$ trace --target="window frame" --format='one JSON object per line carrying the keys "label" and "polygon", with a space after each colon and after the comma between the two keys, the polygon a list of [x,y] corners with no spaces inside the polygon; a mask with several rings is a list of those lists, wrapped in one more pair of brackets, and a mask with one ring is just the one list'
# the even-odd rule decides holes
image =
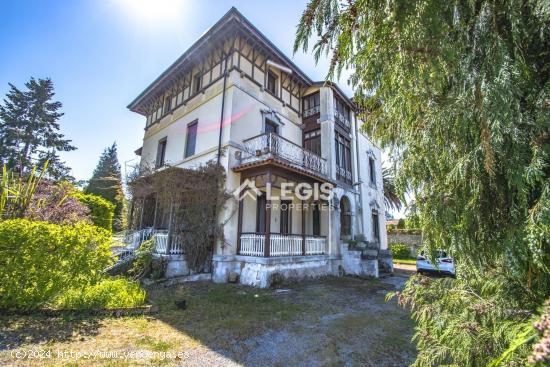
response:
{"label": "window frame", "polygon": [[376,172],[375,159],[371,157],[369,157],[369,168],[370,184],[372,185],[376,185]]}
{"label": "window frame", "polygon": [[[270,93],[277,97],[278,96],[277,89],[278,80],[278,76],[270,70],[267,71],[266,82],[266,87],[265,89]],[[273,78],[273,90],[270,89],[270,77]]]}
{"label": "window frame", "polygon": [[379,216],[377,211],[373,210],[371,213],[372,231],[373,240],[377,242],[378,243],[380,243],[380,231]]}
{"label": "window frame", "polygon": [[[292,204],[292,200],[281,200],[280,205],[280,234],[284,234],[287,235],[292,234],[292,213],[290,205]],[[286,205],[286,209],[283,209],[283,205]]]}
{"label": "window frame", "polygon": [[[265,118],[264,125],[264,133],[274,133],[278,135],[279,135],[279,124],[278,124],[274,121],[268,118]],[[268,131],[267,127],[269,126],[275,129],[273,130],[275,131]]]}
{"label": "window frame", "polygon": [[199,72],[198,72],[194,75],[193,80],[193,95],[197,94],[201,91],[202,87],[202,81],[203,77],[201,73]]}
{"label": "window frame", "polygon": [[172,96],[171,95],[167,95],[164,100],[163,107],[162,115],[163,117],[167,115],[171,112]]}
{"label": "window frame", "polygon": [[312,211],[312,235],[315,236],[320,236],[321,232],[321,221],[320,204],[318,203],[314,203]]}
{"label": "window frame", "polygon": [[[198,119],[197,119],[187,124],[186,133],[186,140],[184,154],[184,158],[188,158],[196,154],[196,146],[198,127]],[[193,136],[194,136],[193,147],[193,153],[192,151],[190,155],[189,153],[190,141],[190,130],[191,128],[195,128]]]}
{"label": "window frame", "polygon": [[266,233],[267,226],[266,225],[266,220],[267,202],[265,193],[262,193],[262,195],[258,196],[256,200],[256,233]]}
{"label": "window frame", "polygon": [[[155,164],[155,168],[159,168],[163,167],[166,163],[166,156],[167,142],[167,138],[166,136],[158,140],[157,147],[157,154]],[[162,150],[161,148],[162,145]]]}

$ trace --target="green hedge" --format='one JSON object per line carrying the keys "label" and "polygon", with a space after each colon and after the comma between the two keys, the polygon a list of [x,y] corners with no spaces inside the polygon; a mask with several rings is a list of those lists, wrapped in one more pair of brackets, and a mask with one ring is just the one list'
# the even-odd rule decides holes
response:
{"label": "green hedge", "polygon": [[48,306],[66,289],[83,287],[97,283],[103,275],[103,270],[111,264],[111,233],[98,227],[81,223],[73,225],[59,225],[23,219],[15,219],[0,222],[0,308],[25,310]]}
{"label": "green hedge", "polygon": [[393,258],[398,259],[412,259],[413,257],[412,258],[410,247],[403,243],[394,243],[389,245]]}
{"label": "green hedge", "polygon": [[91,194],[85,194],[80,192],[73,195],[76,198],[90,209],[90,215],[94,224],[97,226],[111,231],[112,229],[115,205],[103,198],[99,196]]}
{"label": "green hedge", "polygon": [[56,308],[65,309],[83,309],[114,308],[135,307],[143,305],[145,300],[145,291],[141,289],[137,282],[130,281],[124,278],[106,278],[95,284],[79,288],[70,289],[62,293],[55,303]]}

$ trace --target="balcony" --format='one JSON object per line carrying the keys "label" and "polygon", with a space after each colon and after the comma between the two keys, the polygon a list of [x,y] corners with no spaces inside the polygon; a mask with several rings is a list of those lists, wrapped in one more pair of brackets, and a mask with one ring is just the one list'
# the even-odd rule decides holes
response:
{"label": "balcony", "polygon": [[265,133],[258,136],[248,139],[243,142],[243,148],[236,156],[239,162],[237,167],[241,167],[245,165],[271,160],[275,160],[299,170],[308,172],[317,176],[325,177],[328,172],[328,168],[326,160],[317,155],[310,152],[275,133]]}

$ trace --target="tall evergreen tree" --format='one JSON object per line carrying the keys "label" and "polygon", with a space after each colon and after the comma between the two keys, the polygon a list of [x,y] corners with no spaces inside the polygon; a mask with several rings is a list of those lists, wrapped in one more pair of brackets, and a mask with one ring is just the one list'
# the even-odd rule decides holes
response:
{"label": "tall evergreen tree", "polygon": [[[331,56],[330,77],[349,67],[353,70],[350,81],[356,87],[355,102],[364,110],[365,129],[392,150],[398,166],[397,183],[401,191],[408,187],[416,200],[425,242],[432,257],[440,247],[452,254],[458,267],[456,280],[413,278],[397,299],[410,307],[417,322],[417,360],[413,366],[484,366],[525,365],[538,334],[533,328],[531,318],[550,294],[550,36],[548,0],[484,0],[470,1],[396,0],[392,1],[336,0],[310,0],[300,21],[295,47],[307,50],[313,36],[313,52],[318,57],[326,53]],[[550,350],[545,343],[531,359],[550,361]]]}
{"label": "tall evergreen tree", "polygon": [[116,141],[112,146],[105,149],[102,154],[90,180],[85,190],[86,193],[94,194],[102,197],[114,204],[115,206],[113,226],[113,230],[118,231],[124,229],[124,217],[123,213],[124,197],[122,182],[121,169],[117,155]]}
{"label": "tall evergreen tree", "polygon": [[70,178],[69,173],[70,169],[60,159],[57,152],[62,151],[71,151],[76,149],[60,132],[59,118],[64,115],[60,111],[62,104],[58,101],[53,101],[54,94],[54,86],[50,79],[38,79],[32,78],[25,84],[26,90],[21,90],[10,83],[10,88],[4,100],[4,104],[0,106],[0,161],[5,164],[11,169],[21,174],[28,172],[36,165],[42,165],[49,160],[47,175],[54,179],[65,178]]}

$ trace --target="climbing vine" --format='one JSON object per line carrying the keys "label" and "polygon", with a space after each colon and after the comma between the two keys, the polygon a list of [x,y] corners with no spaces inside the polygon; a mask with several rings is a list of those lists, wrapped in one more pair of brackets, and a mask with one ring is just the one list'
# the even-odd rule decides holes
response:
{"label": "climbing vine", "polygon": [[168,167],[153,173],[143,170],[139,176],[128,184],[134,200],[134,211],[133,220],[134,228],[138,227],[138,221],[141,211],[146,210],[145,205],[147,198],[155,200],[148,200],[154,203],[155,221],[162,221],[168,229],[171,242],[179,241],[182,245],[185,257],[189,267],[196,272],[203,272],[208,270],[208,265],[216,243],[223,240],[223,229],[218,220],[218,216],[229,196],[225,191],[225,170],[211,161],[195,169],[186,169],[175,167]]}

